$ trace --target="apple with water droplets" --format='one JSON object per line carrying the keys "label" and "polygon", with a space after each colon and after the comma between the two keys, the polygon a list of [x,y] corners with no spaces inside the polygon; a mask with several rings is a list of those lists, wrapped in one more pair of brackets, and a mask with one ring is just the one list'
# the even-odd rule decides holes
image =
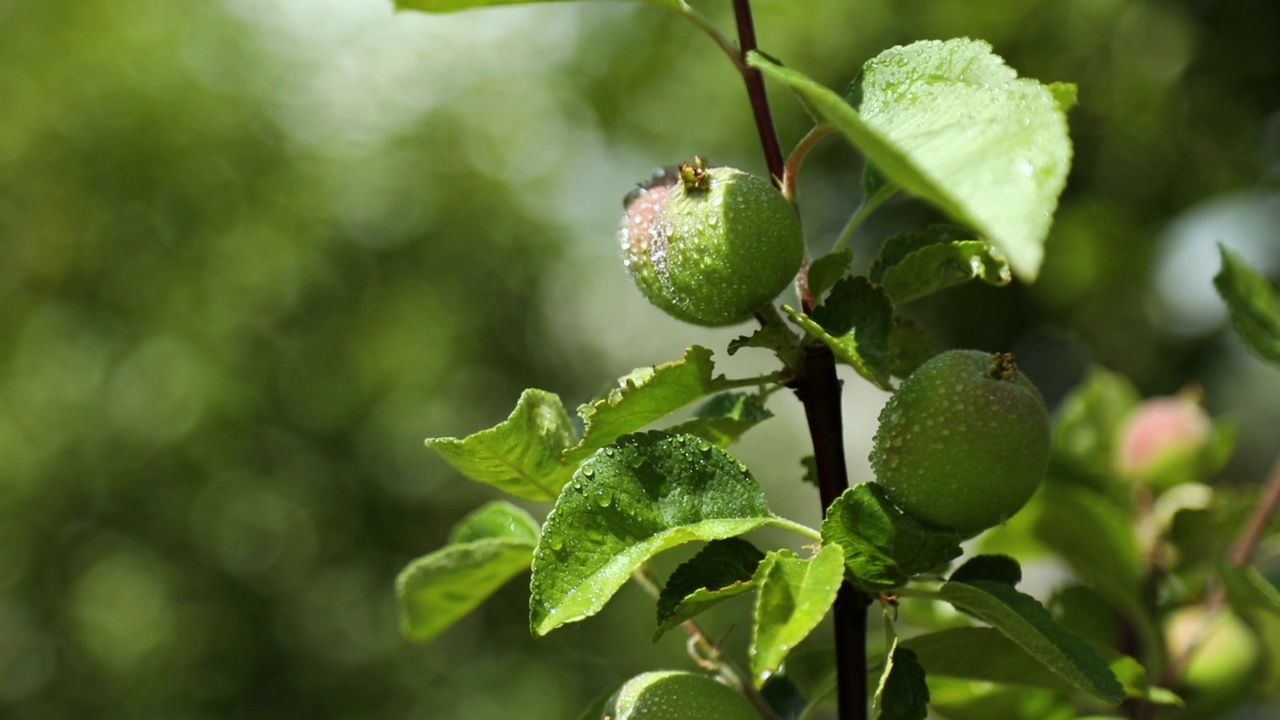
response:
{"label": "apple with water droplets", "polygon": [[730,167],[707,168],[700,158],[675,170],[661,173],[629,195],[618,236],[625,268],[647,300],[677,319],[703,326],[724,326],[748,320],[755,310],[772,301],[794,278],[802,261],[804,246],[800,222],[794,208],[769,181]]}
{"label": "apple with water droplets", "polygon": [[704,675],[681,671],[651,671],[636,676],[624,683],[608,702],[602,719],[609,720],[760,720],[760,716],[740,693]]}
{"label": "apple with water droplets", "polygon": [[1005,521],[1026,504],[1046,474],[1050,449],[1050,429],[1045,403],[1032,383],[1019,371],[1011,354],[955,350],[937,355],[920,366],[900,386],[882,410],[870,458],[877,482],[899,509],[928,524],[970,536]]}

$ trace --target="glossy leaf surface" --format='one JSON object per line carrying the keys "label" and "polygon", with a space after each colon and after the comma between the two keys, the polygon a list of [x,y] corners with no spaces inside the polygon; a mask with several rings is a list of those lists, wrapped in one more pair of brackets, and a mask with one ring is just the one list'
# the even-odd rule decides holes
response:
{"label": "glossy leaf surface", "polygon": [[755,54],[748,61],[767,75],[790,86],[822,120],[835,126],[891,182],[939,207],[953,219],[975,228],[1004,253],[1017,276],[1029,281],[1037,276],[1043,256],[1043,245],[1059,195],[1064,186],[1072,153],[1063,106],[1069,97],[1063,85],[1052,90],[1034,80],[1019,77],[982,41],[960,39],[945,41],[922,41],[888,50],[867,62],[845,98],[799,73]]}
{"label": "glossy leaf surface", "polygon": [[710,542],[692,558],[681,565],[674,571],[661,591],[657,605],[658,628],[655,634],[655,640],[670,629],[723,601],[746,592],[754,586],[752,580],[765,554],[746,541],[739,538],[729,538]]}
{"label": "glossy leaf surface", "polygon": [[566,623],[578,621],[597,613],[642,563],[659,552],[690,541],[707,541],[737,536],[772,521],[760,487],[744,466],[705,439],[651,432],[621,438],[583,463],[547,518],[534,558],[531,586],[531,628],[540,636]]}
{"label": "glossy leaf surface", "polygon": [[584,436],[577,445],[565,451],[564,458],[569,464],[575,464],[623,435],[636,431],[676,410],[713,392],[711,351],[698,345],[687,349],[682,359],[657,366],[640,368],[620,379],[617,386],[611,389],[601,398],[577,408],[584,425]]}
{"label": "glossy leaf surface", "polygon": [[891,589],[903,585],[911,575],[932,569],[961,554],[958,534],[927,527],[893,507],[875,483],[865,483],[846,490],[831,506],[821,528],[824,542],[839,544],[843,548],[846,566],[855,583],[866,590],[873,591]]}
{"label": "glossy leaf surface", "polygon": [[803,558],[788,550],[780,550],[769,554],[758,568],[755,579],[758,592],[755,614],[755,626],[749,654],[752,678],[758,687],[779,668],[790,651],[813,631],[834,602],[843,578],[843,554],[839,545],[826,545],[812,558]]}

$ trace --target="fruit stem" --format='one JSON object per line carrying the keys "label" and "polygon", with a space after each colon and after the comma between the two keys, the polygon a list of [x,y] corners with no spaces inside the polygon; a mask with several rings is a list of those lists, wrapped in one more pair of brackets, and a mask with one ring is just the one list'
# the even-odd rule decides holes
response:
{"label": "fruit stem", "polygon": [[676,10],[687,19],[709,36],[722,50],[740,72],[745,72],[747,68],[744,59],[745,55],[741,54],[735,44],[708,19],[682,0]]}
{"label": "fruit stem", "polygon": [[848,245],[856,231],[871,213],[877,209],[898,192],[898,187],[890,183],[881,188],[871,198],[865,198],[841,232],[831,252],[838,252]]}
{"label": "fruit stem", "polygon": [[796,200],[798,191],[798,175],[800,168],[808,154],[822,139],[835,132],[834,126],[827,124],[822,124],[813,128],[800,140],[787,158],[784,167],[781,190],[783,195],[794,204]]}
{"label": "fruit stem", "polygon": [[[1228,560],[1231,565],[1241,568],[1248,565],[1269,521],[1280,504],[1280,457],[1270,470],[1263,498],[1256,508],[1244,530],[1233,545]],[[1171,660],[1163,681],[1170,685],[1177,682],[1205,636],[1212,622],[1227,604],[1226,589],[1220,581],[1204,604],[1205,608],[1197,638],[1180,654]]]}

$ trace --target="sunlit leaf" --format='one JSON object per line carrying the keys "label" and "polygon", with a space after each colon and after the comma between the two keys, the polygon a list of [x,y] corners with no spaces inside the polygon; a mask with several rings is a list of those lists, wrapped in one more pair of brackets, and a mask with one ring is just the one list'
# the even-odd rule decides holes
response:
{"label": "sunlit leaf", "polygon": [[787,549],[770,553],[760,565],[754,581],[758,589],[753,636],[749,652],[752,677],[758,687],[779,668],[791,649],[807,637],[827,613],[835,599],[843,578],[843,556],[840,546],[828,543],[812,558],[802,558]]}
{"label": "sunlit leaf", "polygon": [[481,507],[459,522],[452,532],[449,545],[413,562],[402,571],[396,583],[403,632],[413,640],[424,642],[433,638],[470,612],[511,578],[529,568],[538,536],[537,523],[524,511],[504,501],[495,501]]}
{"label": "sunlit leaf", "polygon": [[911,254],[934,245],[975,240],[979,239],[974,230],[953,224],[935,223],[920,230],[892,235],[884,241],[877,256],[868,271],[868,278],[878,284],[883,283],[886,272],[900,263]]}
{"label": "sunlit leaf", "polygon": [[932,244],[913,252],[885,271],[882,285],[895,306],[977,279],[995,286],[1007,285],[1012,279],[1006,262],[986,242],[974,240]]}
{"label": "sunlit leaf", "polygon": [[1072,153],[1063,106],[1071,97],[1063,85],[1051,89],[1031,79],[1020,78],[982,41],[959,39],[946,41],[924,41],[887,50],[865,64],[847,99],[793,70],[753,55],[748,62],[769,76],[792,87],[823,120],[835,126],[892,182],[939,207],[955,220],[975,228],[1001,250],[1018,276],[1029,281],[1037,276],[1043,256],[1043,246],[1069,167]]}
{"label": "sunlit leaf", "polygon": [[543,635],[560,626],[589,617],[599,611],[642,563],[659,552],[692,541],[707,541],[740,535],[772,521],[760,487],[742,464],[704,439],[652,432],[626,436],[584,462],[558,499],[546,522],[534,557],[531,587],[531,627],[536,635]]}
{"label": "sunlit leaf", "polygon": [[846,566],[856,584],[868,591],[886,590],[901,586],[912,575],[932,569],[961,554],[958,535],[927,527],[893,507],[875,483],[865,483],[846,490],[831,506],[820,528],[824,542],[839,544],[843,549]]}
{"label": "sunlit leaf", "polygon": [[1267,278],[1252,268],[1237,255],[1221,245],[1222,268],[1214,280],[1214,285],[1228,306],[1234,327],[1247,346],[1260,357],[1274,364],[1280,365],[1280,297]]}
{"label": "sunlit leaf", "polygon": [[427,446],[439,454],[457,470],[471,479],[489,484],[512,495],[530,500],[546,502],[554,501],[560,490],[573,474],[573,467],[561,462],[561,452],[577,440],[572,422],[558,395],[540,390],[530,389],[523,392],[511,417],[494,427],[462,438],[431,438],[426,441]]}
{"label": "sunlit leaf", "polygon": [[658,629],[655,634],[655,640],[670,629],[723,601],[746,592],[753,587],[752,579],[765,554],[746,541],[738,538],[711,541],[692,558],[679,566],[668,579],[659,596],[657,606]]}
{"label": "sunlit leaf", "polygon": [[565,451],[564,458],[567,463],[575,464],[625,434],[636,431],[676,410],[713,392],[711,351],[698,345],[687,349],[682,359],[661,365],[637,369],[623,378],[600,399],[577,408],[585,427],[583,438],[577,445]]}

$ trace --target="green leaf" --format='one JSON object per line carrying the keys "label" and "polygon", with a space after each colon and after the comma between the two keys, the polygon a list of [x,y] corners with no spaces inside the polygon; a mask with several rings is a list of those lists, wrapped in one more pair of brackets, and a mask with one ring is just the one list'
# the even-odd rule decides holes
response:
{"label": "green leaf", "polygon": [[1041,507],[1045,509],[1035,520],[1034,535],[1067,562],[1078,576],[1095,588],[1100,595],[1130,620],[1141,622],[1146,616],[1141,599],[1143,571],[1137,541],[1128,515],[1109,498],[1101,493],[1085,486],[1052,481],[1043,484]]}
{"label": "green leaf", "polygon": [[1110,666],[1123,686],[1127,697],[1142,699],[1158,704],[1181,707],[1185,704],[1178,695],[1167,689],[1151,685],[1145,668],[1135,659],[1126,655],[1118,654],[1110,660]]}
{"label": "green leaf", "polygon": [[813,486],[814,487],[820,487],[815,457],[812,455],[808,455],[801,458],[800,462],[804,470],[801,481]]}
{"label": "green leaf", "polygon": [[458,544],[487,539],[504,539],[521,540],[535,545],[539,536],[539,529],[535,520],[524,510],[508,502],[499,500],[489,502],[473,511],[459,521],[452,530],[449,537],[449,544]]}
{"label": "green leaf", "polygon": [[931,710],[950,720],[1080,720],[1075,701],[1068,693],[1022,686],[975,683],[968,680],[938,676],[930,677]]}
{"label": "green leaf", "polygon": [[871,284],[865,276],[844,278],[834,286],[825,301],[815,309],[812,318],[783,305],[784,311],[810,336],[823,342],[831,348],[838,360],[853,367],[859,374],[882,389],[889,389],[889,366],[891,361],[889,343],[892,320],[892,306],[886,294],[878,287]]}
{"label": "green leaf", "polygon": [[743,465],[705,439],[654,432],[625,436],[585,461],[558,499],[546,522],[534,556],[531,586],[531,629],[539,637],[562,625],[589,617],[599,611],[641,564],[659,552],[690,541],[709,541],[743,534],[773,521],[760,487]]}
{"label": "green leaf", "polygon": [[741,393],[725,393],[713,397],[698,408],[690,419],[666,430],[672,434],[689,434],[704,438],[722,448],[727,447],[749,429],[773,416],[758,395]]}
{"label": "green leaf", "polygon": [[895,640],[874,698],[874,717],[878,720],[925,720],[928,714],[929,691],[926,682],[926,672],[914,651],[901,645]]}
{"label": "green leaf", "polygon": [[1123,688],[1103,658],[1085,641],[1056,624],[1038,601],[1003,583],[976,581],[972,582],[948,582],[939,590],[939,596],[958,609],[987,623],[1011,639],[1030,655],[1063,678],[1072,686],[1112,704],[1120,703],[1126,695]]}
{"label": "green leaf", "polygon": [[854,254],[852,248],[844,248],[838,251],[826,255],[814,261],[810,267],[808,277],[809,289],[815,300],[819,299],[839,281],[844,277],[849,270]]}
{"label": "green leaf", "polygon": [[1045,85],[1058,104],[1063,113],[1067,113],[1077,104],[1078,96],[1078,88],[1074,83],[1052,82]]}
{"label": "green leaf", "polygon": [[1017,585],[1022,579],[1021,569],[1017,561],[1010,557],[1002,555],[978,555],[968,560],[953,572],[949,579],[953,582],[987,581],[1004,583],[1012,587]]}
{"label": "green leaf", "polygon": [[1234,327],[1247,346],[1261,358],[1280,366],[1280,298],[1266,277],[1252,268],[1233,252],[1220,245],[1222,268],[1214,280],[1214,285],[1228,306]]}
{"label": "green leaf", "polygon": [[1130,413],[1142,401],[1138,391],[1125,376],[1095,366],[1081,384],[1064,399],[1055,415],[1052,442],[1053,465],[1060,472],[1065,471],[1072,476],[1095,487],[1104,487],[1109,485],[1114,474],[1114,448],[1121,427]]}
{"label": "green leaf", "polygon": [[958,39],[946,41],[923,41],[885,51],[865,64],[846,99],[797,72],[753,55],[747,61],[773,79],[786,83],[826,122],[835,126],[892,182],[940,208],[955,220],[973,227],[1000,249],[1019,278],[1030,281],[1037,276],[1043,256],[1043,245],[1068,172],[1072,151],[1062,104],[1069,96],[1062,85],[1053,90],[1031,79],[1021,79],[982,41]]}
{"label": "green leaf", "polygon": [[439,454],[456,469],[469,478],[492,485],[509,494],[529,500],[544,502],[553,501],[572,475],[574,468],[561,462],[561,453],[577,439],[571,420],[558,396],[542,390],[524,390],[511,417],[494,427],[462,438],[429,438],[425,445]]}
{"label": "green leaf", "polygon": [[751,673],[758,688],[780,667],[790,650],[808,636],[826,614],[834,602],[843,578],[843,555],[838,545],[825,545],[816,555],[805,559],[786,549],[769,553],[756,571],[755,580],[758,590],[753,637],[749,651]]}
{"label": "green leaf", "polygon": [[[554,0],[394,0],[396,9],[400,11],[411,10],[432,13],[444,13],[495,6],[524,4],[538,2],[548,2]],[[681,8],[678,0],[646,0],[652,3],[677,9]]]}
{"label": "green leaf", "polygon": [[839,544],[844,550],[845,564],[855,584],[871,592],[901,587],[912,575],[933,569],[960,555],[959,536],[954,533],[929,528],[894,507],[875,483],[863,483],[847,490],[833,502],[821,527],[821,533],[825,543]]}
{"label": "green leaf", "polygon": [[686,350],[684,357],[680,360],[652,367],[639,368],[626,376],[602,398],[578,408],[578,412],[584,423],[584,437],[577,445],[565,451],[563,456],[566,463],[575,464],[623,435],[636,431],[686,405],[714,392],[712,352],[702,346],[692,346]]}
{"label": "green leaf", "polygon": [[396,585],[401,614],[401,629],[408,638],[421,642],[429,641],[466,615],[513,577],[529,568],[538,534],[536,522],[523,510],[503,501],[496,501],[483,506],[460,521],[451,534],[451,544],[411,563],[399,575]]}
{"label": "green leaf", "polygon": [[936,223],[916,231],[896,234],[885,240],[876,259],[869,270],[868,275],[872,282],[879,284],[884,282],[885,273],[915,252],[935,245],[977,240],[978,236],[973,230],[957,225],[942,223]]}
{"label": "green leaf", "polygon": [[1280,591],[1255,568],[1251,566],[1239,566],[1223,564],[1219,571],[1229,601],[1233,609],[1245,616],[1254,611],[1262,611],[1280,617]]}
{"label": "green leaf", "polygon": [[984,627],[964,627],[944,630],[915,637],[902,642],[902,646],[913,650],[929,676],[945,676],[980,681],[1064,690],[1071,688],[1066,681],[1032,656],[1006,635],[996,629]]}
{"label": "green leaf", "polygon": [[728,354],[732,356],[739,350],[750,347],[772,350],[785,367],[798,367],[802,361],[804,339],[790,328],[778,313],[775,307],[770,304],[760,307],[764,324],[751,335],[736,338],[727,345]]}
{"label": "green leaf", "polygon": [[679,566],[672,574],[660,593],[657,604],[658,627],[654,637],[655,642],[664,633],[705,610],[731,597],[744,593],[753,587],[752,579],[765,555],[750,543],[738,537],[711,541],[692,558]]}
{"label": "green leaf", "polygon": [[896,306],[978,278],[993,286],[1007,285],[1012,279],[1006,261],[986,242],[974,240],[929,245],[913,252],[885,271],[883,281],[884,290]]}
{"label": "green leaf", "polygon": [[890,374],[896,377],[904,378],[910,375],[917,368],[937,353],[937,346],[926,332],[911,320],[895,316],[890,330],[889,345],[891,355]]}
{"label": "green leaf", "polygon": [[[904,641],[900,644],[915,651],[921,663],[930,677],[952,677],[970,680],[1068,691],[1074,688],[1065,679],[1052,671],[1007,636],[993,628],[969,627],[950,629],[919,636]],[[1143,667],[1129,656],[1117,655],[1108,665],[1123,687],[1126,697],[1145,699],[1162,704],[1180,704],[1180,700],[1167,690],[1150,686]]]}

